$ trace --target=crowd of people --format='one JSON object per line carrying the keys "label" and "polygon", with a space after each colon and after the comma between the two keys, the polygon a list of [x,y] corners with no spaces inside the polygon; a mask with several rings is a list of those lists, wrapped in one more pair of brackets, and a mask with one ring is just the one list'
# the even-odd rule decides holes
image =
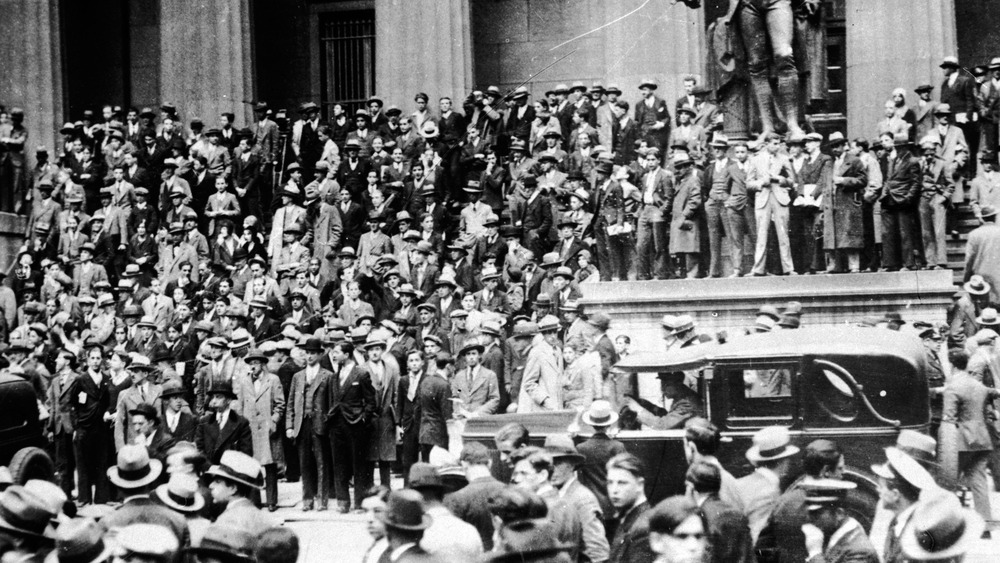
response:
{"label": "crowd of people", "polygon": [[[662,376],[663,406],[640,398],[613,366],[631,348],[627,331],[612,338],[610,316],[583,308],[581,286],[602,281],[948,268],[947,243],[956,206],[967,197],[982,227],[971,235],[965,289],[958,294],[946,328],[913,324],[928,351],[942,432],[949,431],[969,393],[961,373],[992,389],[997,318],[1000,248],[997,134],[989,125],[1000,98],[1000,58],[979,85],[948,57],[937,102],[931,85],[919,86],[913,107],[895,91],[874,140],[813,133],[745,140],[725,138],[723,113],[693,76],[673,105],[657,95],[657,82],[644,79],[632,106],[615,84],[560,85],[534,101],[524,86],[505,95],[495,86],[471,93],[456,110],[451,99],[417,94],[410,114],[375,97],[351,114],[339,103],[325,120],[315,103],[303,103],[296,122],[262,102],[253,104],[254,121],[240,130],[233,113],[222,113],[215,125],[182,117],[172,103],[154,110],[108,105],[62,127],[59,147],[37,149],[34,169],[25,170],[23,110],[0,111],[0,207],[27,215],[26,242],[0,292],[0,369],[32,382],[55,464],[58,487],[10,485],[0,498],[0,535],[17,532],[16,550],[35,553],[92,537],[93,521],[72,518],[74,509],[125,500],[113,514],[93,510],[125,556],[167,562],[184,550],[201,557],[286,561],[294,539],[276,530],[261,510],[277,510],[279,480],[302,483],[301,510],[374,511],[373,529],[387,553],[409,551],[459,549],[445,560],[469,561],[487,551],[538,550],[554,560],[695,561],[705,549],[721,562],[759,558],[765,511],[726,494],[733,480],[697,441],[716,431],[699,418],[700,400],[678,373]],[[503,412],[527,412],[585,410],[596,428],[602,415],[626,428],[688,428],[690,495],[650,507],[642,496],[642,461],[618,449],[596,461],[559,436],[543,448],[503,448],[514,487],[492,481],[486,449],[467,443],[459,459],[431,465],[435,450],[449,450],[454,421]],[[796,491],[797,511],[782,524],[812,521],[816,528],[762,536],[801,557],[813,556],[848,538],[861,544],[864,534],[842,514],[847,484],[836,479],[836,444],[810,444],[803,458],[822,465]],[[990,432],[985,444],[969,442],[944,469],[951,478],[967,478],[979,511],[996,435]],[[883,469],[885,495],[909,510],[927,478],[894,452]],[[668,349],[711,341],[688,315],[662,319]],[[796,329],[802,306],[792,302],[783,311],[762,307],[750,332]],[[914,523],[954,516],[975,531],[978,522],[947,500],[935,500],[906,514]],[[757,470],[754,491],[775,490],[767,507],[781,504],[774,471]],[[153,503],[172,536],[135,527]],[[910,554],[933,549],[898,526],[892,537]],[[5,516],[16,508],[47,523],[30,534]],[[476,529],[479,544],[453,533],[461,520]],[[714,494],[724,498],[715,521],[703,504]],[[861,323],[899,328],[903,320],[891,315]],[[405,476],[407,490],[390,492],[393,468]]]}

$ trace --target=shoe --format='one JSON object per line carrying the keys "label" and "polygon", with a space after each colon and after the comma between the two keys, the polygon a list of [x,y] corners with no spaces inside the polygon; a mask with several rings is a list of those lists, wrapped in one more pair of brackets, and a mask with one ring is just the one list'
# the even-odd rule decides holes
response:
{"label": "shoe", "polygon": [[742,275],[739,271],[735,272],[731,275],[727,277],[731,279],[734,278],[738,278],[742,277]]}
{"label": "shoe", "polygon": [[786,274],[789,276],[798,276],[799,274],[800,273],[793,271],[791,271]]}
{"label": "shoe", "polygon": [[269,512],[274,512],[278,510],[278,509],[277,505],[268,505],[267,509],[268,509]]}
{"label": "shoe", "polygon": [[307,502],[309,503],[303,503],[302,510],[303,512],[307,512],[313,510],[313,506],[312,502]]}
{"label": "shoe", "polygon": [[991,532],[989,530],[985,530],[982,534],[980,539],[988,540],[992,538]]}
{"label": "shoe", "polygon": [[344,504],[338,504],[336,511],[341,514],[345,514],[349,512],[350,511],[350,507],[348,505]]}
{"label": "shoe", "polygon": [[326,501],[320,501],[317,506],[316,510],[319,511],[325,511],[327,510],[328,506]]}

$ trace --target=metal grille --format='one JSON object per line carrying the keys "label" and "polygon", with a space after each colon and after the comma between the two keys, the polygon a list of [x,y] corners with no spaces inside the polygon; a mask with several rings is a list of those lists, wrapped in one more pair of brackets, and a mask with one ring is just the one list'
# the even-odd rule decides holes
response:
{"label": "metal grille", "polygon": [[364,106],[365,101],[374,93],[375,71],[375,10],[356,11],[340,11],[324,15],[320,21],[320,34],[322,106],[324,116],[331,117],[333,104],[341,103],[349,116],[356,110]]}

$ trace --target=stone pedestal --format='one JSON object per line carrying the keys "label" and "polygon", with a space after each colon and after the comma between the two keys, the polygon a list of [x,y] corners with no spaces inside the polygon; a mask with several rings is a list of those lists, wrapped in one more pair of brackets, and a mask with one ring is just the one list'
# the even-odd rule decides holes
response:
{"label": "stone pedestal", "polygon": [[185,124],[193,116],[202,117],[207,127],[217,126],[220,112],[235,112],[237,123],[248,123],[253,120],[252,107],[242,101],[254,99],[254,81],[249,0],[215,0],[211,2],[192,2],[185,0],[161,0],[161,28],[160,102],[175,103]]}
{"label": "stone pedestal", "polygon": [[429,95],[431,108],[437,111],[437,99],[443,96],[452,97],[454,108],[460,111],[463,99],[473,87],[472,47],[469,0],[376,0],[376,92],[387,105],[395,104],[407,111],[412,108],[414,94],[423,91]]}
{"label": "stone pedestal", "polygon": [[46,146],[51,154],[58,154],[55,147],[58,131],[63,121],[63,93],[59,9],[57,0],[0,0],[0,62],[0,99],[8,108],[19,107],[25,111],[25,126],[30,134],[25,149],[28,169],[34,165],[35,150],[39,145]]}
{"label": "stone pedestal", "polygon": [[907,91],[907,104],[912,105],[917,98],[912,88],[924,83],[935,85],[934,100],[939,96],[938,88],[943,79],[939,65],[943,57],[957,54],[954,0],[846,0],[847,96],[848,136],[870,138],[875,135],[877,122],[883,117],[883,104],[891,95],[893,88],[902,87]]}
{"label": "stone pedestal", "polygon": [[737,337],[752,324],[760,306],[766,304],[782,307],[788,301],[800,301],[803,306],[802,324],[810,326],[828,326],[852,324],[869,315],[881,316],[890,311],[898,311],[908,323],[917,320],[943,322],[955,290],[951,270],[778,277],[758,277],[630,282],[610,282],[581,284],[586,312],[604,311],[613,318],[611,334],[629,334],[635,351],[663,349],[660,320],[663,315],[692,314],[700,330],[713,335],[724,330],[730,338]]}

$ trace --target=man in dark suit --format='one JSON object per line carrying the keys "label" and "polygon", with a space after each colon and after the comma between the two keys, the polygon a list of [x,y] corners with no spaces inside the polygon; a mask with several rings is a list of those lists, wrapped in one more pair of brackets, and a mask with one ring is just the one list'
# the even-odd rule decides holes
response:
{"label": "man in dark suit", "polygon": [[[593,230],[596,240],[596,247],[601,281],[607,281],[627,279],[627,267],[624,257],[625,251],[619,231],[624,223],[624,201],[622,188],[618,182],[611,178],[613,168],[611,163],[601,162],[595,167],[596,179],[591,201],[594,211]],[[609,228],[615,231],[609,233]]]}
{"label": "man in dark suit", "polygon": [[334,346],[331,355],[336,362],[327,390],[329,437],[332,455],[335,492],[339,512],[347,513],[351,505],[349,485],[352,474],[354,479],[354,509],[359,510],[366,491],[372,486],[373,475],[368,456],[370,438],[370,428],[375,419],[376,396],[369,372],[354,361],[354,344],[343,340]]}
{"label": "man in dark suit", "polygon": [[514,226],[523,228],[523,237],[522,245],[533,252],[538,256],[545,254],[548,244],[549,235],[553,222],[551,201],[544,187],[540,186],[535,176],[529,175],[522,179],[523,186],[530,194],[526,202],[524,213],[520,223]]}
{"label": "man in dark suit", "polygon": [[641,460],[633,454],[623,453],[617,455],[607,462],[607,489],[609,498],[616,511],[616,530],[611,543],[609,561],[620,563],[637,563],[653,561],[654,557],[649,543],[649,512],[651,508],[644,491],[646,470]]}
{"label": "man in dark suit", "polygon": [[342,226],[342,230],[341,241],[345,247],[349,247],[357,249],[361,234],[365,229],[367,216],[362,205],[353,201],[351,192],[342,183],[339,196],[339,200],[336,206],[339,213]]}
{"label": "man in dark suit", "polygon": [[54,462],[61,488],[70,498],[74,485],[75,462],[73,452],[73,437],[75,425],[73,405],[75,399],[69,392],[77,375],[78,357],[72,352],[63,348],[56,357],[56,371],[49,384],[47,406],[51,414],[46,424],[46,430],[49,438],[53,445]]}
{"label": "man in dark suit", "polygon": [[303,170],[303,176],[307,178],[313,176],[313,168],[322,155],[323,151],[323,144],[319,141],[318,131],[320,124],[320,109],[314,102],[308,102],[302,105],[302,112],[305,117],[301,129],[298,145],[299,162]]}
{"label": "man in dark suit", "polygon": [[591,426],[594,430],[592,436],[578,445],[576,450],[585,458],[577,468],[577,475],[580,483],[587,487],[596,496],[601,507],[607,536],[611,539],[614,534],[614,516],[615,510],[609,499],[607,489],[607,462],[617,455],[626,452],[624,444],[609,437],[606,431],[617,422],[619,415],[613,411],[610,402],[603,400],[596,400],[581,417],[582,422]]}
{"label": "man in dark suit", "polygon": [[711,557],[708,563],[752,563],[756,561],[747,520],[740,510],[719,498],[719,492],[721,484],[721,472],[718,466],[704,461],[699,461],[689,466],[686,475],[686,482],[693,500],[699,505],[707,523]]}
{"label": "man in dark suit", "polygon": [[160,396],[163,406],[163,415],[160,430],[175,441],[193,441],[198,420],[189,412],[183,411],[184,399],[187,392],[180,380],[172,378],[164,381]]}
{"label": "man in dark suit", "polygon": [[409,489],[403,489],[389,494],[384,512],[376,516],[385,527],[388,545],[377,563],[430,563],[440,561],[437,557],[431,556],[419,545],[425,531],[431,524],[432,518],[426,514],[422,493]]}
{"label": "man in dark suit", "polygon": [[255,298],[249,302],[250,312],[250,319],[247,326],[255,342],[260,343],[269,340],[280,332],[280,328],[268,315],[270,306],[264,298]]}
{"label": "man in dark suit", "polygon": [[[973,119],[976,109],[976,100],[977,84],[975,78],[962,70],[957,58],[953,56],[946,56],[940,66],[944,75],[944,80],[941,86],[939,103],[950,105],[955,123],[963,132],[964,136],[968,143],[970,155],[977,155],[979,151],[979,131],[978,122]],[[975,159],[969,159],[969,171],[975,173]]]}
{"label": "man in dark suit", "polygon": [[684,384],[684,372],[659,373],[662,395],[672,400],[669,410],[645,403],[640,404],[636,399],[628,396],[627,401],[629,408],[637,413],[639,421],[648,427],[660,430],[682,428],[687,419],[697,416],[701,416],[702,408],[699,396]]}
{"label": "man in dark suit", "polygon": [[419,460],[419,427],[420,417],[418,393],[419,387],[424,378],[425,363],[423,353],[418,349],[410,349],[403,363],[408,373],[400,377],[397,410],[400,419],[401,439],[401,471],[404,476],[404,483],[408,482],[409,468]]}
{"label": "man in dark suit", "polygon": [[486,552],[492,551],[494,543],[493,537],[494,529],[489,500],[505,489],[506,485],[494,478],[491,473],[492,458],[487,448],[482,443],[470,442],[464,446],[459,458],[469,484],[457,491],[445,496],[444,504],[455,516],[472,525],[478,530]]}
{"label": "man in dark suit", "polygon": [[323,350],[321,339],[309,338],[302,348],[306,357],[306,367],[294,375],[286,404],[285,425],[287,438],[294,440],[299,458],[302,482],[303,511],[312,510],[316,501],[316,509],[321,511],[327,508],[329,485],[326,466],[327,450],[327,414],[329,403],[328,390],[333,374],[320,366]]}
{"label": "man in dark suit", "polygon": [[89,338],[84,345],[86,353],[87,369],[71,381],[67,392],[71,398],[71,402],[76,425],[73,443],[78,482],[78,501],[82,504],[96,503],[101,504],[111,500],[109,483],[105,472],[111,440],[110,428],[102,418],[109,410],[110,395],[109,380],[101,370],[104,360],[104,350],[101,344]]}
{"label": "man in dark suit", "polygon": [[173,533],[181,545],[185,545],[189,538],[188,525],[183,515],[153,502],[149,497],[149,493],[155,488],[162,474],[163,466],[160,460],[150,458],[145,447],[131,444],[122,447],[118,454],[116,466],[108,471],[110,481],[118,488],[124,503],[101,520],[102,527],[113,532],[131,524],[143,523],[164,526]]}
{"label": "man in dark suit", "polygon": [[420,386],[418,393],[419,406],[421,417],[419,431],[419,440],[421,452],[421,460],[427,462],[432,448],[436,446],[448,449],[448,437],[446,421],[452,418],[452,406],[450,386],[445,377],[445,371],[453,362],[449,352],[439,352],[435,358],[429,358],[436,368],[433,372],[426,374]]}
{"label": "man in dark suit", "polygon": [[640,137],[647,141],[648,146],[658,148],[661,154],[665,154],[667,141],[670,134],[670,115],[666,101],[654,94],[658,85],[650,79],[644,79],[639,86],[643,99],[635,104],[634,117],[640,132]]}
{"label": "man in dark suit", "polygon": [[601,367],[602,377],[606,379],[608,377],[611,367],[618,363],[619,356],[612,341],[607,333],[610,327],[611,319],[606,313],[599,312],[590,315],[587,321],[594,329],[595,333],[593,337],[594,344],[594,348],[598,353],[601,359]]}
{"label": "man in dark suit", "polygon": [[511,106],[508,111],[505,130],[511,139],[519,139],[527,143],[529,139],[531,131],[531,126],[535,118],[535,114],[534,107],[528,103],[529,94],[526,87],[517,87],[511,97]]}
{"label": "man in dark suit", "polygon": [[911,145],[908,139],[892,139],[889,146],[891,134],[884,134],[880,137],[889,150],[881,163],[883,170],[884,183],[880,199],[882,206],[882,216],[883,264],[887,270],[895,271],[901,268],[911,270],[915,268],[914,251],[915,226],[921,181],[921,170],[920,161],[911,152]]}
{"label": "man in dark suit", "polygon": [[195,443],[211,463],[218,464],[224,451],[232,449],[252,456],[252,442],[251,431],[248,421],[231,409],[231,402],[237,399],[230,380],[212,379],[212,385],[208,390],[208,409],[210,413],[202,417],[195,433]]}

